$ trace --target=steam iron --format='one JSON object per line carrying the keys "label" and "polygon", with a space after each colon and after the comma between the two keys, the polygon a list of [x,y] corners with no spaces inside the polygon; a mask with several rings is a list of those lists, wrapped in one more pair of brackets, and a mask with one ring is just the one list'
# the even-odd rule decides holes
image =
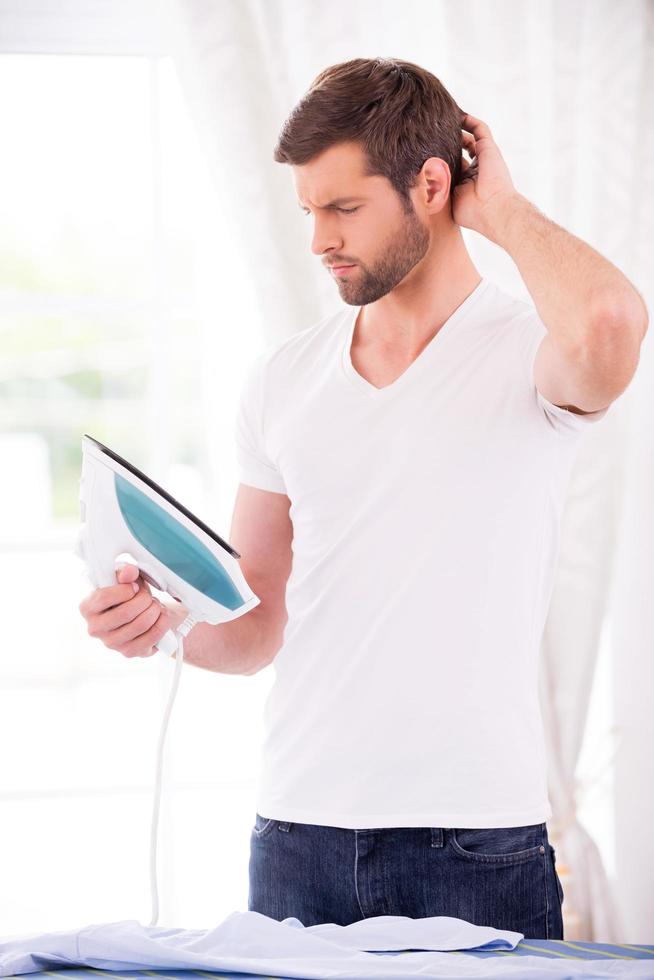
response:
{"label": "steam iron", "polygon": [[[75,552],[85,563],[91,583],[97,588],[115,585],[117,566],[127,563],[136,565],[145,581],[182,602],[195,622],[217,624],[238,618],[259,604],[260,600],[250,589],[237,562],[241,556],[224,540],[141,471],[91,436],[85,434],[82,440],[83,458],[80,485],[80,528]],[[179,648],[178,636],[170,629],[157,644],[157,648],[170,656]]]}
{"label": "steam iron", "polygon": [[175,631],[168,630],[154,648],[170,656],[176,654],[175,672],[159,738],[151,837],[150,870],[152,905],[151,926],[157,925],[158,899],[156,865],[157,832],[165,736],[184,658],[184,639],[197,622],[217,624],[235,619],[259,605],[260,600],[250,589],[237,562],[241,556],[208,526],[134,466],[94,438],[86,434],[82,438],[83,457],[80,484],[80,525],[75,552],[85,563],[89,579],[96,589],[116,585],[116,568],[123,563],[135,564],[145,581],[182,602],[189,613]]}

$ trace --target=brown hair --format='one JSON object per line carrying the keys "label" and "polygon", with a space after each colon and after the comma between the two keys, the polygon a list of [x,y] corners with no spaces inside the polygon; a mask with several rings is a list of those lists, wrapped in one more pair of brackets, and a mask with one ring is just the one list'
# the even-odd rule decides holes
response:
{"label": "brown hair", "polygon": [[[370,59],[359,58],[328,67],[319,74],[284,123],[273,154],[276,162],[303,165],[333,144],[349,140],[361,143],[367,158],[366,176],[382,175],[386,177],[401,197],[405,208],[411,209],[409,190],[425,161],[431,157],[441,158],[447,163],[451,174],[450,198],[455,186],[463,180],[461,126],[465,115],[437,77],[418,65],[397,59],[378,58]],[[468,168],[465,179],[477,172]]]}

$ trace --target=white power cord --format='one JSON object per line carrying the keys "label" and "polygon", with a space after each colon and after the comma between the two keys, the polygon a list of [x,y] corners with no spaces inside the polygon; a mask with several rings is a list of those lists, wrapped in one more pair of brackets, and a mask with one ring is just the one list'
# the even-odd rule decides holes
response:
{"label": "white power cord", "polygon": [[184,656],[183,639],[198,622],[190,613],[175,632],[179,640],[179,644],[176,653],[175,671],[167,705],[165,710],[159,738],[154,801],[151,830],[151,858],[150,865],[152,908],[152,918],[149,926],[155,926],[159,917],[156,859],[159,810],[161,791],[164,743],[170,715],[178,687]]}

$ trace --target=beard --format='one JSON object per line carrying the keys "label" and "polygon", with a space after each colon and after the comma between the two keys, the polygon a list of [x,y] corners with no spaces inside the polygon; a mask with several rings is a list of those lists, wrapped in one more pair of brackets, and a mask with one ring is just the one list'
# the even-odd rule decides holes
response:
{"label": "beard", "polygon": [[363,306],[377,301],[398,285],[424,256],[428,250],[430,238],[428,231],[421,223],[411,203],[403,203],[405,219],[398,231],[393,231],[387,243],[381,252],[382,257],[369,268],[359,262],[355,268],[359,270],[350,281],[346,278],[337,279],[342,299],[348,305]]}

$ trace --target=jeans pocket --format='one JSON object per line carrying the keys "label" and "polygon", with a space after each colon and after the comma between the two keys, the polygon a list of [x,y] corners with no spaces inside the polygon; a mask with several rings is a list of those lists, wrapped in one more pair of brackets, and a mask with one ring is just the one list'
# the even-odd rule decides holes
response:
{"label": "jeans pocket", "polygon": [[504,864],[517,864],[545,854],[544,842],[545,828],[543,824],[516,827],[496,828],[451,828],[451,842],[454,852],[461,858],[473,862]]}
{"label": "jeans pocket", "polygon": [[266,818],[255,812],[255,822],[251,832],[253,836],[259,839],[267,835],[271,831],[274,826],[275,821],[274,818]]}

